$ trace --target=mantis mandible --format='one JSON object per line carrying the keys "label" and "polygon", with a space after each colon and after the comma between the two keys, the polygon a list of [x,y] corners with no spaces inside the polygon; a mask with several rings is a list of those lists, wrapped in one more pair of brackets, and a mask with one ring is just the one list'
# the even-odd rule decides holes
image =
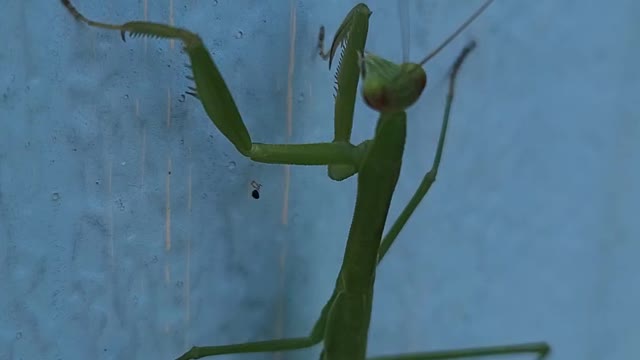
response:
{"label": "mantis mandible", "polygon": [[[364,51],[371,12],[365,4],[358,4],[350,11],[337,31],[327,55],[322,48],[324,28],[320,30],[319,53],[324,58],[329,58],[329,68],[339,47],[343,48],[337,71],[334,122],[334,138],[332,142],[304,144],[266,144],[253,142],[224,80],[207,49],[198,35],[187,30],[158,23],[134,21],[119,25],[92,21],[80,14],[68,0],[60,0],[76,19],[94,27],[120,31],[123,41],[126,34],[180,40],[191,62],[192,78],[195,84],[190,93],[200,101],[212,122],[240,153],[256,162],[297,165],[327,165],[329,177],[339,181],[357,174],[357,191],[355,207],[342,265],[332,294],[324,307],[310,334],[304,337],[216,346],[194,346],[177,360],[197,359],[220,354],[270,352],[300,349],[322,344],[321,360],[364,360],[366,356],[368,333],[371,315],[376,267],[383,258],[410,217],[435,181],[441,159],[457,75],[464,60],[476,45],[473,41],[463,49],[452,67],[440,134],[432,167],[425,175],[419,187],[387,234],[383,234],[391,201],[400,172],[407,128],[406,110],[420,98],[428,79],[422,66],[454,38],[493,2],[488,0],[456,31],[420,63],[396,64]],[[543,358],[550,352],[549,344],[542,342],[396,355],[370,358],[377,360],[443,359],[506,354],[531,353]],[[354,146],[350,141],[356,93],[360,76],[363,80],[362,94],[367,105],[380,113],[373,138]]]}

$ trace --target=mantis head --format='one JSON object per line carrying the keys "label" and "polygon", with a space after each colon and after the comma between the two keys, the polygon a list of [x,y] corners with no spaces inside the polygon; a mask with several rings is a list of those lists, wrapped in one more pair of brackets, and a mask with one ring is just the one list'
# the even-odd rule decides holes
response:
{"label": "mantis head", "polygon": [[[373,54],[367,53],[360,55],[360,66],[362,81],[362,94],[367,105],[373,109],[382,112],[393,112],[404,111],[418,100],[427,84],[427,76],[422,66],[435,56],[467,27],[485,10],[489,7],[493,0],[487,0],[445,40],[434,50],[418,63],[405,62],[398,65]],[[408,11],[406,2],[401,2],[400,9],[401,21],[404,25],[408,24]],[[408,56],[408,31],[404,26],[403,31],[403,46],[405,50],[405,61]]]}
{"label": "mantis head", "polygon": [[382,112],[395,112],[404,111],[418,100],[427,84],[427,75],[421,65],[413,63],[404,63],[399,65],[370,53],[366,53],[361,58],[362,94],[367,105],[373,109]]}

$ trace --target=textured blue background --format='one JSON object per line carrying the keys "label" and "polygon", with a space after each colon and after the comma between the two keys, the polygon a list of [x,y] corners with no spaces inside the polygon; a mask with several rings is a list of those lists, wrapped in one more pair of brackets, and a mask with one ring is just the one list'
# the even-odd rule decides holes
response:
{"label": "textured blue background", "polygon": [[[288,190],[284,167],[249,163],[217,132],[195,100],[181,96],[188,86],[179,45],[157,40],[120,40],[118,33],[91,29],[74,21],[57,1],[5,1],[0,15],[0,244],[0,359],[170,359],[194,344],[219,344],[307,334],[331,290],[340,263],[354,200],[354,180],[336,184],[326,178],[326,168],[291,168]],[[408,112],[411,121],[404,168],[392,210],[394,218],[430,166],[444,103],[447,70],[463,45],[473,37],[480,43],[462,70],[439,180],[379,269],[370,339],[370,355],[455,347],[546,340],[554,346],[553,360],[626,360],[640,357],[639,213],[640,209],[640,119],[637,102],[640,91],[638,1],[497,1],[465,34],[427,66],[431,82],[421,101]],[[323,142],[331,138],[333,73],[314,54],[318,26],[325,24],[330,37],[355,1],[272,1],[250,0],[168,1],[76,0],[77,8],[92,19],[116,22],[143,18],[182,25],[201,34],[227,81],[256,142]],[[411,1],[411,59],[422,57],[472,12],[480,1]],[[369,1],[373,11],[367,49],[394,60],[401,60],[400,31],[395,1]],[[356,116],[355,142],[371,136],[376,114],[359,104]],[[262,183],[262,200],[250,199],[250,183]],[[316,349],[288,354],[287,358],[317,358]],[[292,118],[293,136],[287,136],[287,118]],[[271,354],[243,358],[274,358]]]}

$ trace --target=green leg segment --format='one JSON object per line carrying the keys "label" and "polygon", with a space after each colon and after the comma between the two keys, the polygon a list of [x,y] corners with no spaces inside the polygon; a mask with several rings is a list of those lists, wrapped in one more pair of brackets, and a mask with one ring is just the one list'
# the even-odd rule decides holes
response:
{"label": "green leg segment", "polygon": [[439,351],[386,356],[372,357],[366,360],[432,360],[453,359],[502,355],[509,355],[533,353],[537,354],[537,360],[543,359],[550,353],[550,348],[548,344],[541,342],[537,343],[531,343],[508,345],[501,346],[483,347]]}
{"label": "green leg segment", "polygon": [[326,327],[326,321],[330,307],[334,300],[336,295],[334,290],[334,293],[322,310],[320,317],[316,322],[309,336],[305,337],[284,339],[256,342],[233,344],[232,345],[193,347],[187,352],[176,360],[185,360],[198,359],[209,356],[226,354],[243,353],[270,352],[294,350],[308,348],[317,345],[323,340]]}
{"label": "green leg segment", "polygon": [[199,99],[210,119],[223,135],[229,139],[239,152],[257,162],[298,165],[342,165],[357,169],[362,155],[360,148],[353,145],[346,141],[336,141],[329,143],[303,144],[289,144],[285,145],[253,143],[230,92],[224,80],[207,49],[198,35],[187,30],[158,23],[135,21],[125,23],[121,25],[111,24],[93,21],[81,15],[68,0],[60,0],[63,4],[77,20],[85,23],[90,26],[104,29],[120,31],[124,41],[126,32],[133,37],[144,37],[174,39],[182,41],[191,62],[190,67],[194,76],[188,77],[195,82],[195,86],[190,93]]}
{"label": "green leg segment", "polygon": [[312,347],[321,341],[323,334],[319,334],[316,338],[312,337],[308,337],[284,339],[228,345],[214,346],[193,347],[188,351],[176,360],[185,360],[198,359],[210,356],[226,354],[251,353],[264,352],[272,352],[294,350]]}
{"label": "green leg segment", "polygon": [[[448,124],[451,106],[453,101],[456,77],[465,58],[476,46],[476,42],[472,42],[463,49],[452,68],[441,130],[432,167],[426,174],[418,188],[407,205],[382,241],[378,255],[378,263],[380,263],[411,216],[435,181],[442,155]],[[544,359],[550,351],[550,346],[544,342],[531,343],[449,350],[377,357],[370,358],[367,360],[422,360],[451,359],[499,355],[532,353],[537,355],[537,359]]]}
{"label": "green leg segment", "polygon": [[[371,12],[365,4],[360,3],[351,10],[337,30],[328,53],[324,52],[324,27],[321,27],[318,39],[318,52],[320,57],[329,61],[329,69],[339,47],[343,47],[339,60],[339,64],[336,75],[335,88],[334,125],[334,142],[350,142],[352,130],[357,91],[360,74],[359,54],[364,52]],[[328,175],[332,180],[340,181],[353,176],[358,170],[357,166],[349,164],[329,164],[328,169]]]}
{"label": "green leg segment", "polygon": [[442,122],[441,130],[432,167],[425,175],[421,183],[409,202],[383,239],[379,250],[378,259],[378,263],[380,263],[403,228],[431,187],[435,181],[441,160],[448,126],[450,111],[454,97],[455,83],[456,78],[462,64],[467,55],[475,48],[476,42],[472,42],[465,47],[457,59],[452,68],[450,75],[449,89],[446,100],[444,116]]}

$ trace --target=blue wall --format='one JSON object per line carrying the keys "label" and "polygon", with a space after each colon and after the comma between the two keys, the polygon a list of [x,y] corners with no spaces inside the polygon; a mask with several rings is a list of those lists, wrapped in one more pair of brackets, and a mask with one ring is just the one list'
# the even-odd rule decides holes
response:
{"label": "blue wall", "polygon": [[[120,40],[119,33],[90,29],[74,20],[57,1],[8,1],[0,15],[0,34],[4,35],[0,63],[0,359],[169,359],[195,344],[220,344],[307,334],[335,283],[353,206],[355,181],[330,182],[323,167],[290,168],[289,178],[283,166],[255,164],[243,158],[211,124],[196,100],[182,96],[189,85],[179,44],[155,40]],[[410,127],[403,172],[391,212],[394,218],[430,167],[444,105],[447,70],[466,41],[474,37],[479,44],[462,69],[439,179],[379,269],[370,338],[370,355],[447,348],[545,340],[554,346],[553,359],[630,359],[640,356],[640,286],[638,280],[640,184],[640,119],[637,102],[640,85],[637,15],[640,5],[632,0],[567,2],[498,0],[472,27],[427,66],[430,84],[421,101],[409,111]],[[230,87],[255,142],[314,142],[332,139],[333,72],[314,54],[318,27],[324,23],[330,37],[354,2],[225,0],[177,2],[75,0],[79,10],[92,19],[116,22],[138,19],[177,23],[201,34]],[[418,59],[440,42],[480,4],[470,1],[411,1],[411,59]],[[400,62],[400,29],[395,2],[370,1],[372,12],[367,50]],[[354,142],[371,137],[376,114],[358,102]],[[262,184],[260,201],[250,198],[251,181]],[[285,358],[316,358],[318,349],[290,354]],[[294,130],[287,136],[288,118]]]}

